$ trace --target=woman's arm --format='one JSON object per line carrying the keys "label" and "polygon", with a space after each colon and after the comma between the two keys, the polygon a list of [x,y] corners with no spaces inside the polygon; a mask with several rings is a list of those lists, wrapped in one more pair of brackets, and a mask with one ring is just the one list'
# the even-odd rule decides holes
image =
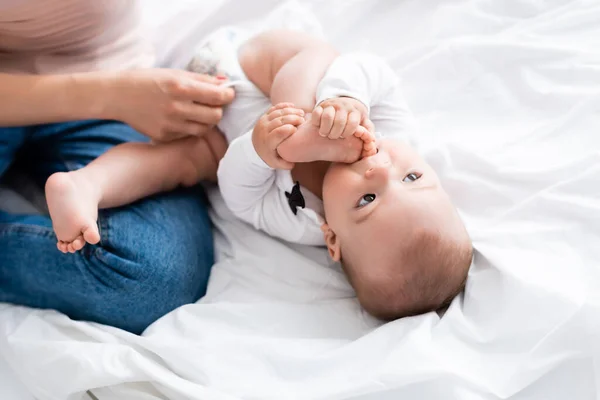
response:
{"label": "woman's arm", "polygon": [[60,75],[20,75],[0,74],[0,126],[17,126],[95,118],[104,118],[106,113],[105,106],[103,99],[108,96],[109,74],[102,72],[96,73]]}
{"label": "woman's arm", "polygon": [[232,101],[234,94],[232,89],[218,86],[223,80],[186,71],[162,69],[146,69],[116,72],[98,72],[57,75],[20,75],[0,74],[0,126],[18,126],[86,119],[112,119],[125,122],[153,139],[167,141],[190,135],[201,135],[221,120],[222,106]]}

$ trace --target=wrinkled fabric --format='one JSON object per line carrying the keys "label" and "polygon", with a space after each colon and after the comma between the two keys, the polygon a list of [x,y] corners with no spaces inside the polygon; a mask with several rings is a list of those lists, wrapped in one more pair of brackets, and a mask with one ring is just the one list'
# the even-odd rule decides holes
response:
{"label": "wrinkled fabric", "polygon": [[[154,196],[124,207],[100,211],[98,221],[101,239],[98,245],[88,245],[75,254],[63,254],[56,249],[57,240],[49,216],[0,210],[0,301],[37,308],[58,310],[75,319],[99,322],[140,334],[150,323],[183,304],[195,302],[205,293],[209,275],[214,259],[212,231],[204,194],[200,186]],[[52,173],[68,171],[82,167],[115,145],[129,141],[142,141],[147,139],[127,125],[113,121],[91,120],[21,127],[0,128],[0,177],[12,162],[17,162],[41,188]]]}
{"label": "wrinkled fabric", "polygon": [[105,326],[71,321],[61,314],[3,305],[0,310],[0,352],[27,386],[40,399],[79,399],[87,388],[101,399],[427,399],[590,399],[598,397],[600,314],[600,197],[600,112],[600,5],[593,0],[558,1],[421,0],[399,2],[363,0],[290,2],[271,12],[277,1],[262,0],[254,2],[181,2],[157,3],[146,11],[161,30],[155,41],[164,65],[185,65],[195,39],[223,24],[242,23],[265,26],[280,21],[314,26],[341,50],[369,50],[386,58],[402,79],[406,100],[418,120],[421,134],[419,148],[438,173],[464,219],[477,251],[464,294],[457,298],[442,317],[432,313],[382,325],[362,312],[340,269],[319,249],[285,244],[253,230],[230,215],[216,193],[211,193],[216,234],[217,260],[204,300],[181,308],[156,322],[140,338]]}

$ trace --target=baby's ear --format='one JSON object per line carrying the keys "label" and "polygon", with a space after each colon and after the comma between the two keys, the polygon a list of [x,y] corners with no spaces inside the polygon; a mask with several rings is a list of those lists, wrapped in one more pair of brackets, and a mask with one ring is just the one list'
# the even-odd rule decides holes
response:
{"label": "baby's ear", "polygon": [[320,227],[324,234],[324,239],[326,243],[331,259],[336,262],[339,262],[341,258],[341,252],[340,243],[335,232],[331,229],[327,223],[325,223]]}

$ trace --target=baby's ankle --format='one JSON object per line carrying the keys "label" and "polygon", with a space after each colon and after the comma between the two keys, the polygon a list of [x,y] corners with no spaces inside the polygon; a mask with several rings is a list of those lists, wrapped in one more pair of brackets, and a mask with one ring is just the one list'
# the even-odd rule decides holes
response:
{"label": "baby's ankle", "polygon": [[181,164],[180,175],[180,181],[183,186],[192,186],[203,180],[206,173],[205,168],[207,164],[206,161],[207,157],[211,157],[206,142],[204,138],[189,138],[182,141],[182,150],[183,155]]}
{"label": "baby's ankle", "polygon": [[221,159],[224,157],[228,147],[227,141],[225,137],[218,128],[214,128],[205,134],[204,138],[211,152],[216,165],[218,165]]}
{"label": "baby's ankle", "polygon": [[196,184],[201,181],[216,181],[218,164],[220,160],[224,155],[227,145],[225,138],[219,132],[217,137],[211,131],[200,138],[191,138],[184,140],[182,144],[183,148],[184,159],[181,172],[182,174],[181,181],[184,186],[191,186]]}

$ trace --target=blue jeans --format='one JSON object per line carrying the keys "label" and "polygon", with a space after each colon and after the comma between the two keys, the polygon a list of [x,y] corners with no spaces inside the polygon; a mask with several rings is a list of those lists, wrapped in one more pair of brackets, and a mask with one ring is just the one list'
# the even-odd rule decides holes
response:
{"label": "blue jeans", "polygon": [[[99,211],[98,221],[102,241],[96,246],[87,245],[78,254],[61,254],[56,247],[56,240],[49,217],[37,215],[15,215],[0,211],[0,301],[33,307],[59,310],[74,319],[93,321],[118,327],[139,334],[151,323],[163,315],[183,304],[194,302],[204,295],[214,258],[211,225],[208,215],[206,198],[200,186],[154,196],[124,207]],[[73,170],[82,167],[113,146],[124,142],[147,140],[127,125],[113,121],[97,121],[93,120],[12,128],[0,128],[0,177],[14,160],[19,161],[41,186],[53,172]]]}

